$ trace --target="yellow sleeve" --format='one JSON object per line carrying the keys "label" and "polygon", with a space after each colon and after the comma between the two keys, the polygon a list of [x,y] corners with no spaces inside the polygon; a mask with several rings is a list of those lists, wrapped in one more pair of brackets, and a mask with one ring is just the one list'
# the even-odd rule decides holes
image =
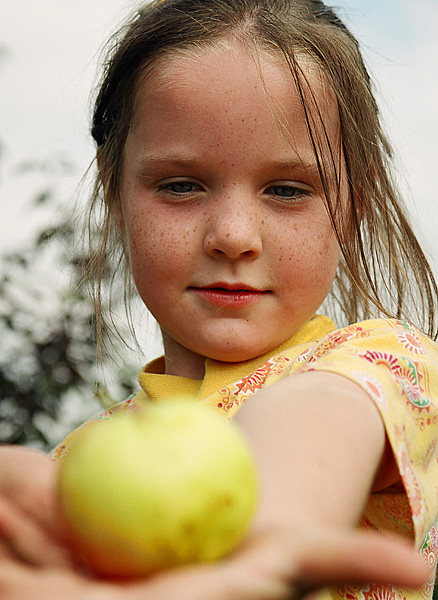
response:
{"label": "yellow sleeve", "polygon": [[409,503],[414,530],[416,547],[420,549],[431,530],[435,530],[438,514],[438,346],[414,327],[401,321],[388,319],[376,319],[355,324],[329,334],[318,343],[308,361],[298,372],[314,371],[328,371],[342,375],[354,381],[366,391],[377,407],[382,417]]}

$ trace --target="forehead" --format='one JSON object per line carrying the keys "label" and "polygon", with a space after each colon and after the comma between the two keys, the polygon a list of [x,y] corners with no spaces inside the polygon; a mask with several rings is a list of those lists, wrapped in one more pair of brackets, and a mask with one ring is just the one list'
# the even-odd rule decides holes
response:
{"label": "forehead", "polygon": [[320,149],[325,150],[328,144],[334,147],[339,143],[339,117],[335,97],[320,68],[306,56],[298,56],[293,73],[284,57],[279,53],[260,50],[249,50],[247,46],[236,40],[224,40],[213,45],[194,49],[174,50],[160,57],[139,81],[133,127],[139,126],[147,128],[147,121],[164,112],[170,128],[173,120],[178,127],[187,115],[212,126],[227,114],[227,124],[234,125],[237,131],[253,123],[255,127],[270,120],[270,124],[294,146],[296,140],[309,139],[309,126],[318,141]]}

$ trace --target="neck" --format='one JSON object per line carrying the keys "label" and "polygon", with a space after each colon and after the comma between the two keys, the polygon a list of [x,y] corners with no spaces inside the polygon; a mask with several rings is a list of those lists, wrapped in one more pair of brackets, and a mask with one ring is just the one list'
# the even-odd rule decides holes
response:
{"label": "neck", "polygon": [[198,354],[184,347],[171,338],[164,331],[162,332],[163,338],[165,369],[165,374],[189,378],[189,379],[202,380],[205,374],[205,357]]}

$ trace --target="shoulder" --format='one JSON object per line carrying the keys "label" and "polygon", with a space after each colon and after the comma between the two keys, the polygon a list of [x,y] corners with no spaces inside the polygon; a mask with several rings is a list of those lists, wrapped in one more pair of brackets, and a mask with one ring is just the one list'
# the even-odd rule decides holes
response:
{"label": "shoulder", "polygon": [[318,370],[333,371],[360,382],[376,392],[384,386],[387,390],[395,385],[406,394],[406,390],[415,390],[434,398],[438,396],[438,345],[413,325],[396,319],[374,319],[357,323],[330,333],[316,344],[305,365],[301,366],[301,371],[310,370]]}
{"label": "shoulder", "polygon": [[417,446],[427,444],[435,447],[438,431],[438,345],[413,325],[394,319],[376,319],[354,324],[329,334],[317,344],[305,365],[301,366],[298,372],[319,371],[332,372],[352,380],[364,390],[375,404],[384,419],[387,431],[392,430],[394,439],[398,438],[404,448],[406,438],[414,439]]}
{"label": "shoulder", "polygon": [[368,320],[352,324],[329,333],[316,344],[312,356],[314,360],[339,347],[343,350],[366,348],[383,351],[387,350],[419,357],[430,355],[438,359],[438,345],[412,324],[396,319],[380,319]]}

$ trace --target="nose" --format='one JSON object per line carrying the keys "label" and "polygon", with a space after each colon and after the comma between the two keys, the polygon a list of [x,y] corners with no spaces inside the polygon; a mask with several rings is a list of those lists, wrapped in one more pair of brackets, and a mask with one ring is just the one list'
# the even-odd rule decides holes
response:
{"label": "nose", "polygon": [[260,214],[261,208],[248,199],[231,196],[213,202],[210,206],[208,215],[206,215],[207,225],[204,243],[204,248],[207,254],[213,257],[225,256],[232,261],[243,257],[250,260],[257,258],[262,250],[262,233],[261,229],[262,221]]}

